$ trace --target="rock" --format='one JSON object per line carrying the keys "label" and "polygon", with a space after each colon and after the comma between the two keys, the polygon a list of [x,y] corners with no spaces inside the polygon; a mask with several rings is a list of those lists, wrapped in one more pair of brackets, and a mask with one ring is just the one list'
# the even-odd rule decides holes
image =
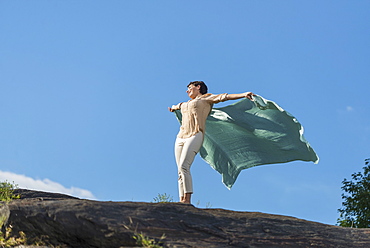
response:
{"label": "rock", "polygon": [[10,211],[8,206],[6,202],[0,202],[0,228],[2,233],[5,233],[4,226],[7,222],[10,215]]}
{"label": "rock", "polygon": [[259,247],[292,247],[296,248],[303,247],[370,247],[370,229],[354,229],[328,225],[303,220],[291,217],[253,212],[239,212],[220,209],[202,209],[189,205],[174,203],[113,202],[106,202],[86,200],[58,194],[22,190],[20,199],[14,200],[9,204],[10,214],[9,220],[15,232],[24,231],[30,241],[40,237],[47,245],[65,247],[110,247],[136,247],[135,234],[140,234],[159,241],[162,235],[166,234],[161,244],[165,247]]}
{"label": "rock", "polygon": [[14,192],[15,195],[20,195],[21,197],[21,199],[29,199],[48,200],[53,200],[72,199],[79,199],[79,198],[63,194],[46,192],[40,191],[31,190],[21,189],[15,189]]}

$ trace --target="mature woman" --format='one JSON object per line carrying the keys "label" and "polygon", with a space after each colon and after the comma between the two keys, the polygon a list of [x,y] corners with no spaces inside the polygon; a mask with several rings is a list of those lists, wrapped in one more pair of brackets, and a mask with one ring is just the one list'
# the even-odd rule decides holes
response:
{"label": "mature woman", "polygon": [[225,93],[216,95],[212,94],[207,94],[208,90],[206,84],[202,81],[189,82],[188,88],[186,92],[191,99],[189,101],[180,103],[169,108],[169,111],[181,110],[182,116],[182,124],[175,143],[175,156],[179,175],[178,182],[180,201],[182,203],[191,204],[191,195],[193,192],[192,178],[190,172],[190,168],[195,156],[199,151],[202,145],[205,129],[206,119],[210,112],[214,103],[217,103],[229,100],[234,100],[242,98],[247,98],[252,100],[253,93],[249,92],[237,94],[229,94]]}

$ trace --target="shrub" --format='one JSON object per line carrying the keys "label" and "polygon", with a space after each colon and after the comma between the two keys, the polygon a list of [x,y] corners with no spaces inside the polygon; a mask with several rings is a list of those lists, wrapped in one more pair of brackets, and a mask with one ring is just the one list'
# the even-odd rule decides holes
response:
{"label": "shrub", "polygon": [[5,182],[0,182],[0,201],[10,202],[11,200],[20,198],[20,195],[16,195],[14,194],[14,190],[18,188],[18,185],[17,185],[13,183],[15,182],[11,183],[7,181],[3,181]]}

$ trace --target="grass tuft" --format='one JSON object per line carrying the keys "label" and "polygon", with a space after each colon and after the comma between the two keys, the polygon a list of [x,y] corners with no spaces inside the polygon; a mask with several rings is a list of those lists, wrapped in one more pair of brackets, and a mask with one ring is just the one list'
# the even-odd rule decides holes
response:
{"label": "grass tuft", "polygon": [[173,197],[165,193],[163,194],[158,194],[158,196],[154,198],[153,197],[154,203],[168,203],[173,202]]}

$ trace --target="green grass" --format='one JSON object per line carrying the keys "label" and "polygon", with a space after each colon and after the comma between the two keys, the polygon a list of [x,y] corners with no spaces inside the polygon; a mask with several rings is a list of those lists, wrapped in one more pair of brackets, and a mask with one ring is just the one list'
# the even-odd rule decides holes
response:
{"label": "green grass", "polygon": [[173,202],[173,197],[165,193],[163,194],[158,194],[158,196],[154,198],[153,197],[154,203],[168,203]]}
{"label": "green grass", "polygon": [[126,229],[132,232],[133,232],[133,234],[132,238],[136,240],[136,244],[138,247],[157,248],[161,248],[166,247],[163,241],[166,237],[164,233],[159,239],[152,238],[148,236],[147,236],[142,232],[139,233],[137,230],[138,226],[138,224],[134,225],[134,223],[131,217],[129,217],[129,224],[127,225],[123,225]]}
{"label": "green grass", "polygon": [[161,245],[161,241],[165,239],[166,237],[163,233],[162,237],[158,240],[160,241],[157,241],[154,239],[144,235],[143,233],[135,233],[133,237],[136,240],[136,244],[141,247],[154,248],[159,248],[164,247]]}

